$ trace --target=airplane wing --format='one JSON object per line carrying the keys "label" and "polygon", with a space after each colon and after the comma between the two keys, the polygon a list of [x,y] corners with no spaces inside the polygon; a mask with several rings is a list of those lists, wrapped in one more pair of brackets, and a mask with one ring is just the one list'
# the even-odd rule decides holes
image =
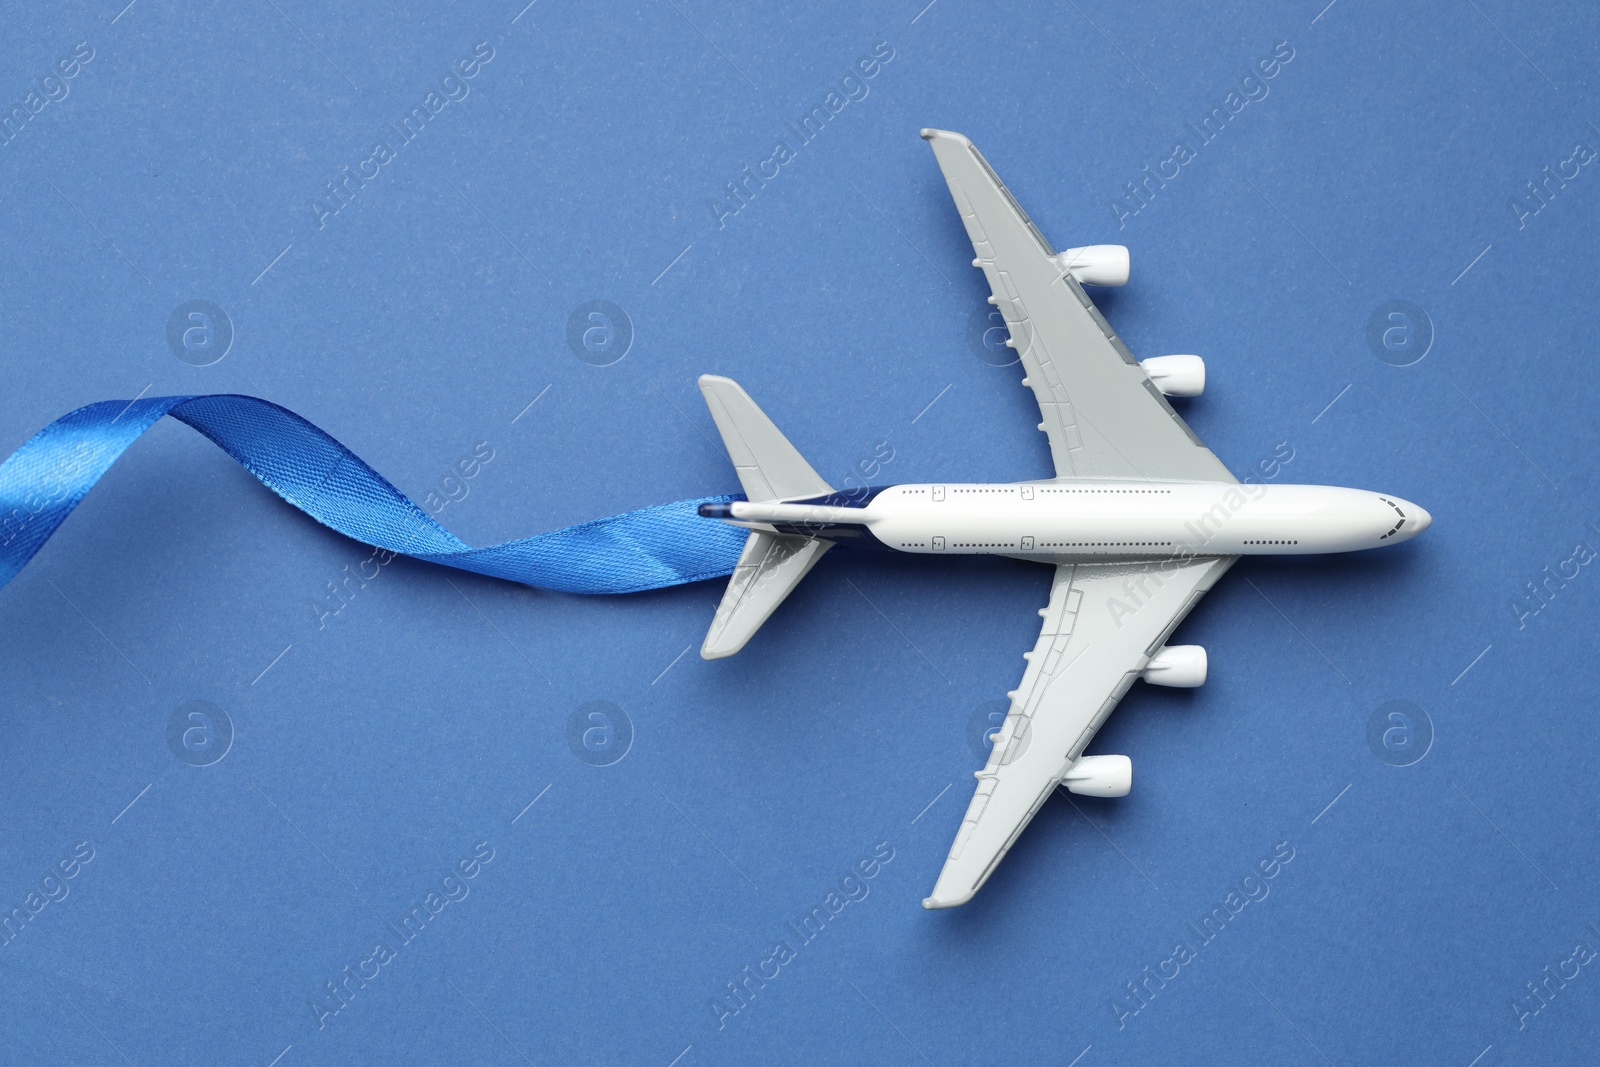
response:
{"label": "airplane wing", "polygon": [[1236,482],[1228,470],[1199,440],[1168,403],[1065,266],[975,146],[961,134],[925,128],[921,134],[931,144],[984,273],[1039,404],[1058,478]]}
{"label": "airplane wing", "polygon": [[1187,560],[1066,564],[1057,567],[1041,631],[988,760],[946,862],[924,907],[941,908],[964,904],[977,892],[1173,629],[1237,557],[1210,557]]}

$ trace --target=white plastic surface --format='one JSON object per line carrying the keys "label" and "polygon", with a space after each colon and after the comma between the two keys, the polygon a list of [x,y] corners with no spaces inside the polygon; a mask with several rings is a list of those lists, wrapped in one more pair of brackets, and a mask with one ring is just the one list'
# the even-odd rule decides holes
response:
{"label": "white plastic surface", "polygon": [[1202,395],[1205,385],[1206,377],[1204,360],[1196,355],[1168,355],[1148,358],[1141,361],[1141,365],[1159,390],[1166,396],[1191,397]]}
{"label": "white plastic surface", "polygon": [[731,503],[729,513],[733,519],[746,522],[803,524],[819,524],[840,523],[869,524],[878,518],[877,514],[862,508],[771,502],[736,501]]}
{"label": "white plastic surface", "polygon": [[1131,759],[1125,755],[1094,755],[1081,757],[1068,772],[1062,783],[1070,792],[1080,795],[1104,797],[1124,797],[1131,791],[1132,773]]}
{"label": "white plastic surface", "polygon": [[1205,649],[1198,645],[1177,645],[1162,647],[1151,659],[1142,673],[1142,677],[1147,683],[1176,688],[1198,688],[1206,682],[1208,667],[1208,658]]}
{"label": "white plastic surface", "polygon": [[[888,548],[911,553],[1011,555],[1053,563],[1128,558],[1143,560],[1267,554],[1275,555],[1338,552],[1377,548],[1403,542],[1428,528],[1427,511],[1403,498],[1335,486],[1172,482],[1158,480],[1108,482],[1076,480],[1070,482],[905,484],[884,489],[859,513],[858,522]],[[1121,591],[1118,613],[1142,611],[1156,583],[1154,579]],[[792,505],[749,505],[751,514],[766,508],[786,509]]]}
{"label": "white plastic surface", "polygon": [[1060,267],[1070,272],[1080,283],[1105,287],[1119,287],[1127,284],[1130,276],[1130,255],[1126,246],[1106,244],[1068,248],[1054,257]]}

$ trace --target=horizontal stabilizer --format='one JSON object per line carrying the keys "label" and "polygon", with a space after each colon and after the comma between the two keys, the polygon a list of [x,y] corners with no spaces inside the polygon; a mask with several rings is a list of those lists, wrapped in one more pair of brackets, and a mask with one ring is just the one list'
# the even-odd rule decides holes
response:
{"label": "horizontal stabilizer", "polygon": [[699,380],[699,385],[748,499],[757,502],[818,496],[832,492],[832,488],[812,468],[737,382],[724,377],[703,374]]}
{"label": "horizontal stabilizer", "polygon": [[758,530],[751,532],[706,636],[701,652],[703,659],[718,659],[733,655],[742,648],[833,543],[828,541],[794,535],[770,533]]}
{"label": "horizontal stabilizer", "polygon": [[[833,491],[738,384],[725,377],[703,375],[699,385],[750,503],[772,506],[774,501],[820,496]],[[724,658],[740,651],[833,542],[817,538],[752,529],[708,632],[700,654],[706,659]],[[736,511],[751,505],[736,501],[721,518],[733,518]]]}

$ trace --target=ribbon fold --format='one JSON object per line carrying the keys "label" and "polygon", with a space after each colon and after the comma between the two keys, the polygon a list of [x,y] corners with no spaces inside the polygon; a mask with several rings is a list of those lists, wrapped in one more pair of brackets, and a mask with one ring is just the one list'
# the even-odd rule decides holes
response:
{"label": "ribbon fold", "polygon": [[355,540],[414,558],[551,590],[588,594],[616,594],[661,588],[728,575],[733,570],[746,536],[740,529],[699,517],[698,505],[743,499],[729,494],[666,503],[479,549],[460,540],[336,439],[292,411],[262,399],[245,395],[215,394],[98,402],[75,410],[45,427],[0,465],[0,589],[10,582],[124,451],[159,419],[169,414],[209,438],[279,496],[320,523]]}

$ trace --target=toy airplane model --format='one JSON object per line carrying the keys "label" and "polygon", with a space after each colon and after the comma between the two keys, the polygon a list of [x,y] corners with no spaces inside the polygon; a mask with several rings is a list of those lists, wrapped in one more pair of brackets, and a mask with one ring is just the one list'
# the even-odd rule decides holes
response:
{"label": "toy airplane model", "polygon": [[1207,658],[1200,646],[1164,646],[1167,636],[1240,555],[1343,552],[1399,543],[1429,528],[1429,512],[1398,497],[1347,488],[1239,483],[1164,399],[1201,393],[1204,365],[1196,356],[1168,356],[1136,361],[1087,296],[1082,284],[1123,285],[1129,276],[1126,248],[1094,245],[1056,254],[971,141],[956,133],[924,129],[948,185],[1008,330],[1040,408],[1057,475],[1054,479],[1008,484],[917,484],[838,493],[813,470],[735,381],[707,375],[699,383],[749,501],[701,506],[701,514],[749,528],[751,532],[704,642],[702,657],[719,658],[738,652],[823,554],[836,543],[942,557],[985,553],[1050,564],[1056,567],[1042,627],[988,760],[926,909],[953,907],[972,899],[1055,787],[1095,796],[1125,796],[1131,787],[1131,763],[1125,755],[1083,755],[1098,729],[1136,679],[1176,687],[1197,687],[1206,680]]}

